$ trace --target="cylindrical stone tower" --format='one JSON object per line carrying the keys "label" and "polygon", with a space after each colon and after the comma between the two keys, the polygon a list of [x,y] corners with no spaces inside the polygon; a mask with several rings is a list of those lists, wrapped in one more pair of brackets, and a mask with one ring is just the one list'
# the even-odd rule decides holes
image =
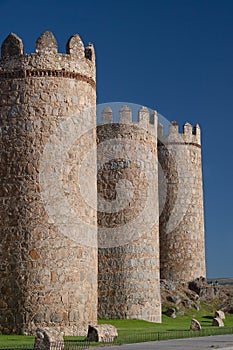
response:
{"label": "cylindrical stone tower", "polygon": [[97,225],[95,208],[84,200],[79,187],[79,172],[86,173],[88,190],[96,197],[96,180],[95,163],[91,172],[83,161],[86,152],[95,146],[95,108],[96,100],[95,77],[95,59],[93,46],[89,44],[85,50],[79,35],[72,36],[67,43],[66,54],[57,54],[57,43],[52,33],[46,32],[36,41],[36,54],[23,54],[23,43],[15,34],[10,34],[2,44],[0,64],[0,160],[0,207],[1,213],[0,236],[0,333],[30,334],[38,327],[57,327],[67,335],[85,334],[88,323],[97,323]]}
{"label": "cylindrical stone tower", "polygon": [[172,122],[167,136],[163,135],[163,128],[159,125],[158,138],[158,157],[160,165],[159,178],[160,229],[160,249],[161,279],[190,281],[201,276],[206,277],[205,260],[204,227],[203,194],[202,171],[201,153],[200,130],[198,125],[193,129],[191,125],[186,123],[183,128],[183,133],[179,133],[177,122]]}
{"label": "cylindrical stone tower", "polygon": [[108,107],[102,111],[102,125],[97,126],[97,153],[98,227],[98,285],[99,317],[113,319],[118,318],[141,319],[153,322],[161,322],[161,310],[159,272],[159,237],[158,214],[157,123],[157,116],[155,112],[150,116],[148,109],[143,106],[138,113],[138,122],[132,123],[132,112],[128,106],[123,106],[120,111],[119,122],[114,124],[113,121],[112,110]]}

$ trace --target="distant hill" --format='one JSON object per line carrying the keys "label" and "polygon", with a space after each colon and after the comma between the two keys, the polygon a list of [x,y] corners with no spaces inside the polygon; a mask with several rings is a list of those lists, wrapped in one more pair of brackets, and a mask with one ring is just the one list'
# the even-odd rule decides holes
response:
{"label": "distant hill", "polygon": [[209,283],[212,282],[218,281],[219,284],[224,285],[233,285],[233,278],[209,278],[207,279]]}

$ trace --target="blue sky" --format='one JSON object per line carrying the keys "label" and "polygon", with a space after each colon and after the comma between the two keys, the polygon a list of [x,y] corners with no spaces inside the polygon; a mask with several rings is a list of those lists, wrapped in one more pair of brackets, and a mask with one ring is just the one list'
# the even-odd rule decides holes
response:
{"label": "blue sky", "polygon": [[200,123],[202,130],[202,142],[205,203],[205,212],[207,273],[209,277],[233,277],[233,230],[232,226],[233,212],[232,198],[233,192],[232,132],[233,128],[233,0],[146,0],[142,1],[124,0],[98,0],[37,1],[29,0],[0,0],[0,42],[11,32],[18,34],[23,40],[26,53],[34,52],[36,39],[44,30],[51,30],[57,39],[60,52],[65,52],[65,44],[72,34],[79,33],[86,45],[90,41],[95,44],[97,59],[97,93],[98,103],[113,101],[125,101],[147,106],[156,110],[170,121],[175,120],[181,125],[188,121],[193,124]]}

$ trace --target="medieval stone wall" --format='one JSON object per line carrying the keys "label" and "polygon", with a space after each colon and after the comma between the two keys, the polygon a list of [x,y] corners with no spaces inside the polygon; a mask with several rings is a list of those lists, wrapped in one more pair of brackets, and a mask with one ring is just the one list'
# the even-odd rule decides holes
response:
{"label": "medieval stone wall", "polygon": [[23,42],[14,34],[10,34],[2,44],[0,64],[0,304],[0,333],[32,334],[36,327],[57,327],[67,335],[85,335],[89,324],[97,324],[97,300],[99,318],[132,318],[161,323],[160,278],[189,281],[205,274],[204,225],[200,128],[185,123],[183,133],[179,133],[177,124],[172,122],[168,135],[164,135],[160,124],[157,131],[157,114],[143,107],[138,112],[138,122],[132,122],[132,110],[125,105],[120,109],[118,122],[114,123],[112,110],[108,107],[103,110],[101,124],[96,128],[95,52],[91,43],[85,49],[79,35],[74,35],[68,41],[65,54],[58,53],[56,40],[50,32],[46,32],[37,39],[35,54],[23,54]]}
{"label": "medieval stone wall", "polygon": [[145,108],[141,108],[138,115],[138,123],[132,123],[132,111],[125,105],[120,111],[119,122],[113,125],[111,108],[106,108],[102,114],[102,125],[97,126],[97,161],[98,173],[97,178],[98,200],[98,244],[99,248],[98,265],[98,284],[99,318],[122,318],[141,319],[153,322],[161,322],[161,310],[159,276],[159,236],[158,213],[157,150],[157,116],[155,112],[150,123],[149,111]]}
{"label": "medieval stone wall", "polygon": [[174,121],[170,126],[169,134],[164,137],[161,125],[159,129],[158,142],[158,158],[161,166],[159,174],[160,229],[160,253],[161,275],[162,279],[168,279],[190,281],[198,277],[206,275],[205,264],[204,221],[203,198],[200,129],[198,125],[193,129],[191,125],[186,123],[183,128],[183,133],[179,133],[177,124]]}
{"label": "medieval stone wall", "polygon": [[[92,44],[84,50],[83,44],[78,35],[71,37],[67,44],[67,54],[58,54],[56,40],[50,32],[46,32],[36,41],[36,54],[24,55],[22,41],[14,34],[9,35],[2,45],[2,57],[0,61],[0,128],[1,132],[0,145],[0,208],[1,212],[0,233],[0,333],[32,333],[36,327],[58,327],[66,334],[85,334],[89,323],[97,323],[97,235],[95,210],[84,201],[77,187],[77,174],[86,151],[95,145],[95,106],[96,102],[95,81],[95,59]],[[93,170],[89,178],[87,191],[91,191],[96,197],[96,171]],[[89,242],[85,241],[82,237],[88,237]]]}

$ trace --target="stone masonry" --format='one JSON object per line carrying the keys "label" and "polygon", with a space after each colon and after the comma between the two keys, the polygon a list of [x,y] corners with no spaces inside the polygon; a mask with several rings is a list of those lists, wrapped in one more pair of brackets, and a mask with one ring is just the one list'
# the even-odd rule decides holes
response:
{"label": "stone masonry", "polygon": [[56,40],[51,32],[45,32],[37,39],[35,53],[24,54],[22,40],[12,33],[2,42],[0,64],[0,305],[0,333],[32,334],[38,328],[55,328],[67,335],[86,335],[88,325],[97,325],[97,315],[102,318],[132,318],[161,323],[160,278],[188,282],[205,274],[204,224],[200,130],[198,125],[194,128],[186,122],[180,134],[176,122],[171,123],[167,133],[158,122],[158,114],[142,106],[138,111],[138,120],[133,122],[131,109],[127,106],[120,108],[117,122],[113,123],[113,113],[110,107],[103,108],[100,124],[96,127],[96,96],[95,55],[93,45],[84,46],[79,36],[74,34],[68,41],[65,54],[58,53]]}

